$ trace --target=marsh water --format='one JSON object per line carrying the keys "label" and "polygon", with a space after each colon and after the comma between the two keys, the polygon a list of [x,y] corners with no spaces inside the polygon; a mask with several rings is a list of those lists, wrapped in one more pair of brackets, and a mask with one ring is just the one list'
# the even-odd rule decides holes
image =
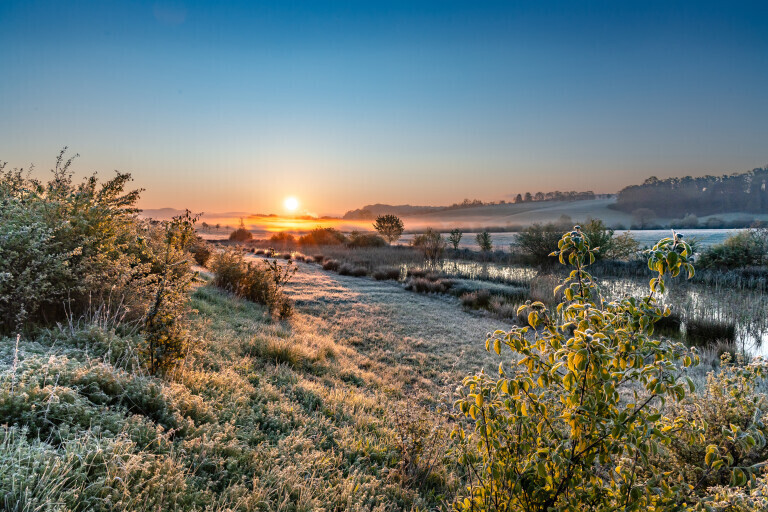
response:
{"label": "marsh water", "polygon": [[[679,231],[685,234],[688,240],[696,240],[701,248],[721,243],[729,236],[739,231],[738,229],[684,229]],[[638,241],[641,247],[650,247],[661,239],[670,236],[672,230],[666,229],[660,230],[629,230],[633,238]],[[509,251],[510,246],[516,239],[518,233],[512,232],[490,233],[494,249]],[[466,249],[479,250],[476,240],[477,232],[465,232],[462,236],[459,246],[460,249]],[[399,243],[404,244],[410,244],[415,235],[407,234],[401,237]],[[623,233],[623,230],[615,230],[616,235]],[[443,237],[447,239],[449,233],[442,233]]]}
{"label": "marsh water", "polygon": [[[686,282],[681,276],[667,281],[667,290],[660,298],[661,302],[669,306],[672,311],[671,327],[661,331],[665,335],[686,340],[705,349],[711,349],[716,344],[730,344],[740,352],[768,357],[768,293],[760,289],[742,289],[726,285],[710,285]],[[543,273],[534,268],[521,266],[447,259],[438,263],[413,267],[439,272],[456,278],[504,283],[513,286],[530,285],[533,298],[550,298],[553,289],[563,277],[559,274]],[[648,281],[652,277],[649,270],[648,280],[632,277],[604,277],[594,275],[604,296],[608,301],[629,296],[640,297],[649,294]]]}

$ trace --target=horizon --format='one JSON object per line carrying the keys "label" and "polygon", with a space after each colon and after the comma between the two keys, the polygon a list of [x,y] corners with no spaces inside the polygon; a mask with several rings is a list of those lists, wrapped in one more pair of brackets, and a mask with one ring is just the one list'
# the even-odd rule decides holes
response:
{"label": "horizon", "polygon": [[768,66],[768,6],[757,2],[641,2],[576,4],[428,2],[349,3],[311,2],[293,4],[233,2],[222,8],[196,1],[146,1],[128,5],[88,1],[66,3],[9,1],[0,6],[0,43],[11,50],[0,55],[6,74],[0,92],[8,100],[0,104],[0,159],[13,167],[34,166],[43,178],[63,145],[80,154],[73,168],[79,177],[97,171],[106,178],[112,169],[132,173],[135,187],[146,189],[139,206],[144,209],[174,208],[216,212],[263,212],[286,216],[285,199],[295,197],[297,214],[338,216],[369,204],[446,206],[466,198],[488,201],[510,200],[518,193],[561,190],[613,193],[651,177],[719,175],[747,171],[767,164]]}

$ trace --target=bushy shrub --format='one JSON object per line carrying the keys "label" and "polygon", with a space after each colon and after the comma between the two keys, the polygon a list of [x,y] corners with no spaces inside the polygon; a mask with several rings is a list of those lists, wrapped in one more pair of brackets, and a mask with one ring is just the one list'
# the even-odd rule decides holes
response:
{"label": "bushy shrub", "polygon": [[268,240],[273,243],[277,243],[286,244],[295,242],[295,237],[290,233],[284,232],[280,232],[272,235]]}
{"label": "bushy shrub", "polygon": [[367,247],[383,247],[387,245],[386,241],[382,237],[372,233],[366,233],[353,231],[350,235],[346,243],[348,247],[352,248]]}
{"label": "bushy shrub", "polygon": [[532,263],[539,265],[551,265],[555,261],[549,256],[553,248],[557,246],[562,234],[562,228],[554,224],[534,224],[520,231],[512,245],[530,259]]}
{"label": "bushy shrub", "polygon": [[240,222],[240,226],[229,235],[229,240],[235,242],[245,242],[249,241],[253,239],[253,235],[250,231],[246,229],[243,219],[241,217]]}
{"label": "bushy shrub", "polygon": [[703,252],[697,260],[697,264],[703,268],[734,268],[752,266],[762,266],[768,263],[768,228],[753,228],[748,230],[741,231],[729,237],[721,244],[712,246]]}
{"label": "bushy shrub", "polygon": [[[71,323],[97,311],[115,324],[141,326],[149,344],[174,339],[173,344],[184,343],[178,320],[186,313],[187,292],[193,275],[188,252],[194,240],[195,219],[189,213],[166,222],[145,221],[138,218],[136,204],[141,190],[124,191],[131,175],[118,173],[113,179],[100,183],[95,174],[76,184],[71,169],[73,158],[65,160],[63,150],[58,157],[50,180],[46,183],[30,178],[18,169],[8,171],[0,164],[0,317],[0,334],[20,330],[23,325],[47,325],[67,319]],[[145,350],[151,368],[156,368],[157,358]]]}
{"label": "bushy shrub", "polygon": [[439,260],[442,256],[446,246],[446,242],[439,233],[431,228],[428,228],[425,233],[421,234],[415,236],[412,242],[413,246],[421,250],[426,259],[433,262]]}
{"label": "bushy shrub", "polygon": [[493,249],[491,234],[487,231],[482,231],[476,235],[476,241],[480,249],[484,253],[489,253]]}
{"label": "bushy shrub", "polygon": [[397,280],[400,278],[401,272],[399,268],[393,267],[388,267],[384,268],[378,268],[374,271],[372,275],[375,280]]}
{"label": "bushy shrub", "polygon": [[198,237],[194,244],[191,246],[190,251],[192,254],[196,263],[201,266],[205,267],[212,254],[211,246],[204,240]]}
{"label": "bushy shrub", "polygon": [[271,313],[283,318],[290,316],[292,312],[292,304],[282,291],[284,286],[297,270],[291,262],[281,267],[277,261],[246,262],[240,252],[229,250],[218,253],[213,257],[210,268],[214,275],[214,285],[245,299],[267,306]]}
{"label": "bushy shrub", "polygon": [[298,241],[302,245],[340,245],[346,242],[346,238],[343,233],[333,228],[317,228],[312,231],[300,237]]}
{"label": "bushy shrub", "polygon": [[681,401],[670,404],[670,424],[676,426],[667,450],[654,461],[658,472],[672,471],[701,491],[717,486],[740,486],[747,483],[750,474],[768,460],[768,396],[760,391],[768,372],[768,364],[759,358],[748,364],[743,361],[734,361],[728,353],[722,356],[720,370],[709,372],[703,393],[690,394]]}
{"label": "bushy shrub", "polygon": [[453,280],[444,278],[436,279],[429,279],[425,277],[412,277],[407,280],[404,288],[407,290],[419,293],[447,293],[455,283]]}
{"label": "bushy shrub", "polygon": [[[664,276],[685,271],[692,275],[690,247],[677,238],[662,239],[652,250],[649,265],[658,274],[651,282],[651,294],[641,299],[627,298],[611,302],[604,301],[594,281],[585,269],[595,258],[583,234],[577,228],[561,237],[555,253],[561,262],[569,262],[575,269],[559,288],[566,299],[555,309],[563,320],[558,324],[540,301],[522,306],[530,326],[488,334],[485,348],[499,354],[505,346],[517,355],[511,364],[500,364],[498,379],[484,373],[466,378],[456,407],[475,424],[470,434],[459,426],[453,433],[460,459],[473,476],[463,496],[454,504],[458,510],[572,511],[590,506],[596,510],[678,510],[695,498],[697,489],[688,483],[651,470],[652,458],[671,442],[671,432],[683,428],[681,419],[663,415],[665,401],[681,401],[693,388],[693,382],[685,376],[685,369],[696,363],[698,358],[682,345],[652,338],[654,322],[670,312],[657,303],[656,294],[665,291]],[[721,471],[731,470],[741,484],[743,470],[719,455],[718,448],[706,448],[708,466],[716,460]],[[635,398],[623,401],[621,393],[627,393]],[[691,426],[702,435],[699,425]]]}
{"label": "bushy shrub", "polygon": [[327,259],[329,260],[324,260],[322,264],[322,268],[325,270],[336,271],[340,268],[340,264],[341,265],[339,261],[334,259]]}
{"label": "bushy shrub", "polygon": [[466,293],[459,298],[463,306],[472,309],[487,309],[490,305],[492,296],[489,290],[482,289]]}
{"label": "bushy shrub", "polygon": [[366,268],[347,263],[342,263],[338,269],[338,273],[341,275],[357,277],[361,277],[366,276],[368,272],[367,272]]}

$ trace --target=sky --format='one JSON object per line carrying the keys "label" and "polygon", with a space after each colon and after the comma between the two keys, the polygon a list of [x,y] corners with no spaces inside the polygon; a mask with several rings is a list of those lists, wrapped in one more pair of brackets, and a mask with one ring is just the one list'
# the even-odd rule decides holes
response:
{"label": "sky", "polygon": [[145,188],[140,205],[146,208],[189,208],[195,211],[283,213],[284,198],[297,197],[302,214],[337,214],[372,203],[439,205],[468,199],[508,200],[525,191],[588,190],[606,194],[654,175],[661,177],[741,172],[768,165],[768,2],[648,1],[387,1],[220,1],[3,0],[0,4],[0,157],[12,168],[33,165],[43,178],[63,146],[80,155],[74,167],[80,176],[96,171],[107,178],[115,169],[133,174],[135,186]]}

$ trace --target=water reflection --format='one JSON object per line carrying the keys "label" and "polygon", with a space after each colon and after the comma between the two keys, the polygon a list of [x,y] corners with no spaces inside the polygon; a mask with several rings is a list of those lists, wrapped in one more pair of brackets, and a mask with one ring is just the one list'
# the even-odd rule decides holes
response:
{"label": "water reflection", "polygon": [[[678,278],[668,281],[665,293],[657,297],[662,304],[669,306],[681,323],[681,336],[692,333],[694,328],[704,338],[715,340],[719,331],[731,333],[727,335],[738,350],[768,357],[768,297],[763,291],[692,284]],[[445,260],[434,264],[403,266],[401,270],[403,277],[409,269],[413,269],[442,272],[456,278],[491,281],[513,285],[528,285],[537,278],[543,278],[536,269],[514,265],[458,260]],[[649,293],[648,281],[630,278],[598,277],[597,281],[606,299],[611,300],[629,296],[640,297]],[[725,328],[732,325],[733,329]]]}

